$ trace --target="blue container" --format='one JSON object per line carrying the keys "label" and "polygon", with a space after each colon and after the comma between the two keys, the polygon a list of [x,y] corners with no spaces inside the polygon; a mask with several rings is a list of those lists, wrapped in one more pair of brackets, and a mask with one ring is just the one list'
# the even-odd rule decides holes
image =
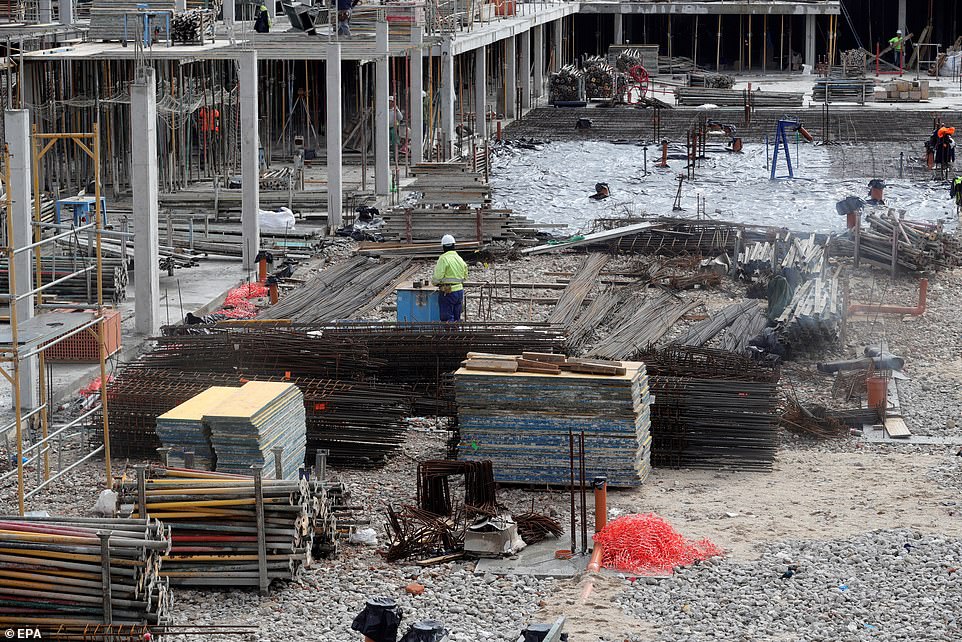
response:
{"label": "blue container", "polygon": [[397,322],[435,322],[440,321],[439,299],[439,291],[431,287],[420,288],[406,287],[396,289],[397,303]]}

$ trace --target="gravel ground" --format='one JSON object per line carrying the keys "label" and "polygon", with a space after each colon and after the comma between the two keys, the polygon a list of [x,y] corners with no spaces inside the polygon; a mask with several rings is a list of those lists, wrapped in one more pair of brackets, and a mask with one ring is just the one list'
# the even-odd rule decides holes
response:
{"label": "gravel ground", "polygon": [[[383,594],[397,598],[406,611],[405,625],[423,616],[442,620],[457,640],[515,640],[524,623],[567,614],[573,640],[623,641],[776,640],[959,640],[959,576],[949,571],[962,557],[962,462],[957,445],[871,444],[855,438],[818,442],[785,433],[771,474],[657,469],[644,488],[610,493],[611,514],[657,511],[689,538],[709,537],[726,551],[725,557],[679,572],[672,580],[626,579],[615,574],[593,579],[593,590],[585,597],[586,580],[535,579],[474,574],[472,563],[459,562],[426,569],[385,563],[374,547],[344,545],[338,559],[318,562],[293,583],[277,585],[267,599],[247,591],[175,591],[178,622],[244,624],[257,627],[259,640],[313,639],[332,642],[358,639],[348,626],[368,596]],[[913,434],[962,437],[961,331],[954,311],[962,297],[962,270],[931,275],[928,312],[922,317],[884,317],[849,324],[844,342],[825,359],[856,357],[864,345],[886,341],[890,350],[906,358],[906,380],[898,384],[904,413]],[[414,501],[416,460],[443,456],[448,425],[431,418],[412,418],[406,447],[382,469],[335,471],[380,536],[383,547],[384,505]],[[577,269],[584,256],[560,253],[514,260],[501,258],[472,266],[469,279],[492,283],[552,282]],[[56,513],[88,515],[103,482],[103,463],[91,461],[27,506]],[[852,301],[914,304],[916,280],[848,269]],[[814,360],[802,360],[784,365],[782,393],[832,406],[832,378],[817,373]],[[513,301],[485,303],[482,315],[493,320],[540,321],[552,308],[529,298],[556,298],[560,290],[512,288]],[[561,492],[502,489],[500,497],[509,508],[544,510],[567,524],[567,496]],[[691,316],[720,309],[744,295],[744,286],[726,281],[721,289],[683,293],[703,303]],[[0,484],[0,513],[16,509],[13,484]],[[352,242],[338,242],[326,250],[327,259],[336,260],[352,252]],[[394,318],[393,296],[372,312],[371,318]],[[619,273],[632,268],[632,260],[614,257],[606,270]],[[414,579],[426,587],[422,596],[406,595],[404,586]],[[468,318],[480,313],[480,300],[469,297]],[[668,341],[697,320],[689,317],[666,337]],[[797,576],[781,580],[788,563],[801,566]],[[433,261],[422,261],[419,276],[429,276]]]}

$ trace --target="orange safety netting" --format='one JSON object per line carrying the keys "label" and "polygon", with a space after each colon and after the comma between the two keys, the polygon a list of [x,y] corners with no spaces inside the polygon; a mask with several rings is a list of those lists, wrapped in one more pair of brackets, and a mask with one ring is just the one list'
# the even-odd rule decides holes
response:
{"label": "orange safety netting", "polygon": [[219,312],[229,318],[240,319],[246,319],[254,317],[258,310],[256,305],[250,300],[266,296],[268,292],[267,287],[260,283],[249,283],[233,289],[228,293],[223,306]]}
{"label": "orange safety netting", "polygon": [[595,542],[604,546],[602,561],[603,567],[643,574],[671,573],[674,566],[685,565],[721,554],[721,550],[707,539],[688,541],[666,521],[655,513],[624,515],[607,524],[602,531],[594,535]]}

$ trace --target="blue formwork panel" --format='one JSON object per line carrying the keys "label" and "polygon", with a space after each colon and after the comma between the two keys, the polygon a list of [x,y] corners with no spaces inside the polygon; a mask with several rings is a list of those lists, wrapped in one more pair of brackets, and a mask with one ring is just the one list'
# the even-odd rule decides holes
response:
{"label": "blue formwork panel", "polygon": [[585,458],[587,478],[605,474],[611,487],[639,486],[650,473],[650,397],[644,363],[626,363],[627,373],[623,377],[567,373],[549,375],[459,370],[456,374],[456,391],[461,439],[458,450],[460,458],[466,460],[492,460],[497,481],[504,483],[565,485],[570,481],[570,434],[575,436],[576,446],[581,433],[585,434]]}

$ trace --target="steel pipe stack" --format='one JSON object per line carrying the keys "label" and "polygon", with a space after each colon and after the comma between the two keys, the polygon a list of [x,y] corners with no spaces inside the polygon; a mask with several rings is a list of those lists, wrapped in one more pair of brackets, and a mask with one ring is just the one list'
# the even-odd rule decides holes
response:
{"label": "steel pipe stack", "polygon": [[[74,273],[87,267],[92,267],[91,271],[67,279],[45,290],[46,296],[53,295],[59,299],[74,302],[95,302],[97,296],[96,273],[96,263],[94,259],[86,257],[53,257],[45,256],[42,260],[42,282],[46,284]],[[129,279],[125,261],[119,258],[103,257],[103,293],[105,301],[116,303],[122,302],[126,297],[126,288]],[[0,259],[0,290],[8,292],[8,268],[6,259]]]}
{"label": "steel pipe stack", "polygon": [[777,387],[778,371],[757,364],[749,359],[720,350],[673,347],[662,350],[648,350],[641,355],[648,369],[650,390],[654,401],[651,406],[651,464],[656,467],[715,469],[725,467],[741,470],[771,470],[777,445],[778,410]]}
{"label": "steel pipe stack", "polygon": [[260,479],[257,472],[254,477],[175,468],[154,468],[143,479],[123,481],[117,487],[122,512],[139,518],[146,503],[146,515],[163,520],[171,530],[171,548],[163,559],[160,573],[171,585],[220,587],[257,586],[266,592],[271,580],[293,580],[302,567],[310,563],[315,536],[332,544],[336,536],[336,522],[324,484],[315,481]]}
{"label": "steel pipe stack", "polygon": [[169,612],[171,601],[167,581],[160,575],[161,557],[169,552],[171,545],[169,528],[155,519],[119,519],[0,516],[0,626],[10,629],[92,624],[164,625],[170,621]]}

